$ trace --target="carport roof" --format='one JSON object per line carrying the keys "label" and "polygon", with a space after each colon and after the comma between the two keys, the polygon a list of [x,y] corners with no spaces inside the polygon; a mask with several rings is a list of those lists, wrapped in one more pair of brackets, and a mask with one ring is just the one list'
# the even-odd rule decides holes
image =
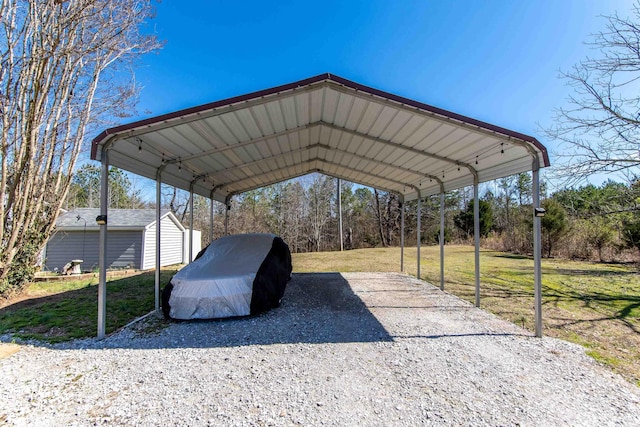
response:
{"label": "carport roof", "polygon": [[547,150],[536,138],[359,84],[331,74],[323,74],[308,79],[107,129],[93,140],[91,158],[102,161],[103,150],[108,149],[108,164],[155,180],[159,169],[164,183],[224,202],[229,196],[314,172],[318,172],[402,195],[407,201],[426,196],[474,184],[474,177],[483,182],[549,165]]}

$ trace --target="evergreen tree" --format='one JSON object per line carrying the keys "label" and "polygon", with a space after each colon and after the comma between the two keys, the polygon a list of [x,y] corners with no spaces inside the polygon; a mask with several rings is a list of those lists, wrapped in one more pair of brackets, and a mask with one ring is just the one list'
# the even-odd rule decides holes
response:
{"label": "evergreen tree", "polygon": [[543,233],[546,238],[547,257],[551,257],[553,244],[568,230],[568,221],[566,215],[566,211],[560,203],[554,199],[547,199],[542,202],[542,206],[546,212],[544,217],[542,217],[541,224]]}
{"label": "evergreen tree", "polygon": [[[462,211],[454,217],[454,225],[465,232],[468,239],[474,234],[474,200],[470,200],[467,206],[466,210]],[[479,200],[480,237],[486,237],[492,229],[493,225],[493,211],[490,203],[484,200]]]}

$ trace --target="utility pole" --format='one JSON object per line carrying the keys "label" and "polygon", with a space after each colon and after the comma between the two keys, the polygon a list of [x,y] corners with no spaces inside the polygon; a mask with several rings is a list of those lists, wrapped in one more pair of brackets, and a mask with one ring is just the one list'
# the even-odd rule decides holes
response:
{"label": "utility pole", "polygon": [[338,221],[338,228],[340,248],[340,251],[344,251],[343,232],[342,214],[341,197],[341,181],[338,177],[337,182],[337,199]]}

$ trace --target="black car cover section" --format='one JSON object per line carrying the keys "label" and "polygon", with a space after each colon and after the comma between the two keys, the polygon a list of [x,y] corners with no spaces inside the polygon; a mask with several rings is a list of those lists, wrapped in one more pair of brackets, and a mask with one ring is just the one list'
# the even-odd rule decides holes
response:
{"label": "black car cover section", "polygon": [[280,237],[274,237],[271,249],[260,266],[254,280],[253,289],[250,306],[250,314],[257,314],[279,306],[285,290],[286,284],[291,279],[292,266],[291,255],[288,246]]}

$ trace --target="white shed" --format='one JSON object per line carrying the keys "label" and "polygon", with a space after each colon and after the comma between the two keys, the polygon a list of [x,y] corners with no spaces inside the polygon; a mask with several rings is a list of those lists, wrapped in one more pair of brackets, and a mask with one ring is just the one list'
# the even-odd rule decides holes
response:
{"label": "white shed", "polygon": [[[124,209],[111,209],[109,215],[109,234],[107,252],[107,265],[109,269],[130,268],[145,270],[155,268],[156,210]],[[64,265],[73,260],[83,260],[81,267],[83,271],[97,270],[99,261],[99,226],[96,222],[96,218],[100,213],[98,208],[79,208],[61,214],[56,223],[55,232],[46,245],[44,256],[45,269],[51,271],[62,271]],[[172,212],[165,212],[161,217],[161,266],[184,263],[188,263],[189,251],[189,233]],[[201,248],[200,231],[194,231],[193,253],[197,253]]]}

